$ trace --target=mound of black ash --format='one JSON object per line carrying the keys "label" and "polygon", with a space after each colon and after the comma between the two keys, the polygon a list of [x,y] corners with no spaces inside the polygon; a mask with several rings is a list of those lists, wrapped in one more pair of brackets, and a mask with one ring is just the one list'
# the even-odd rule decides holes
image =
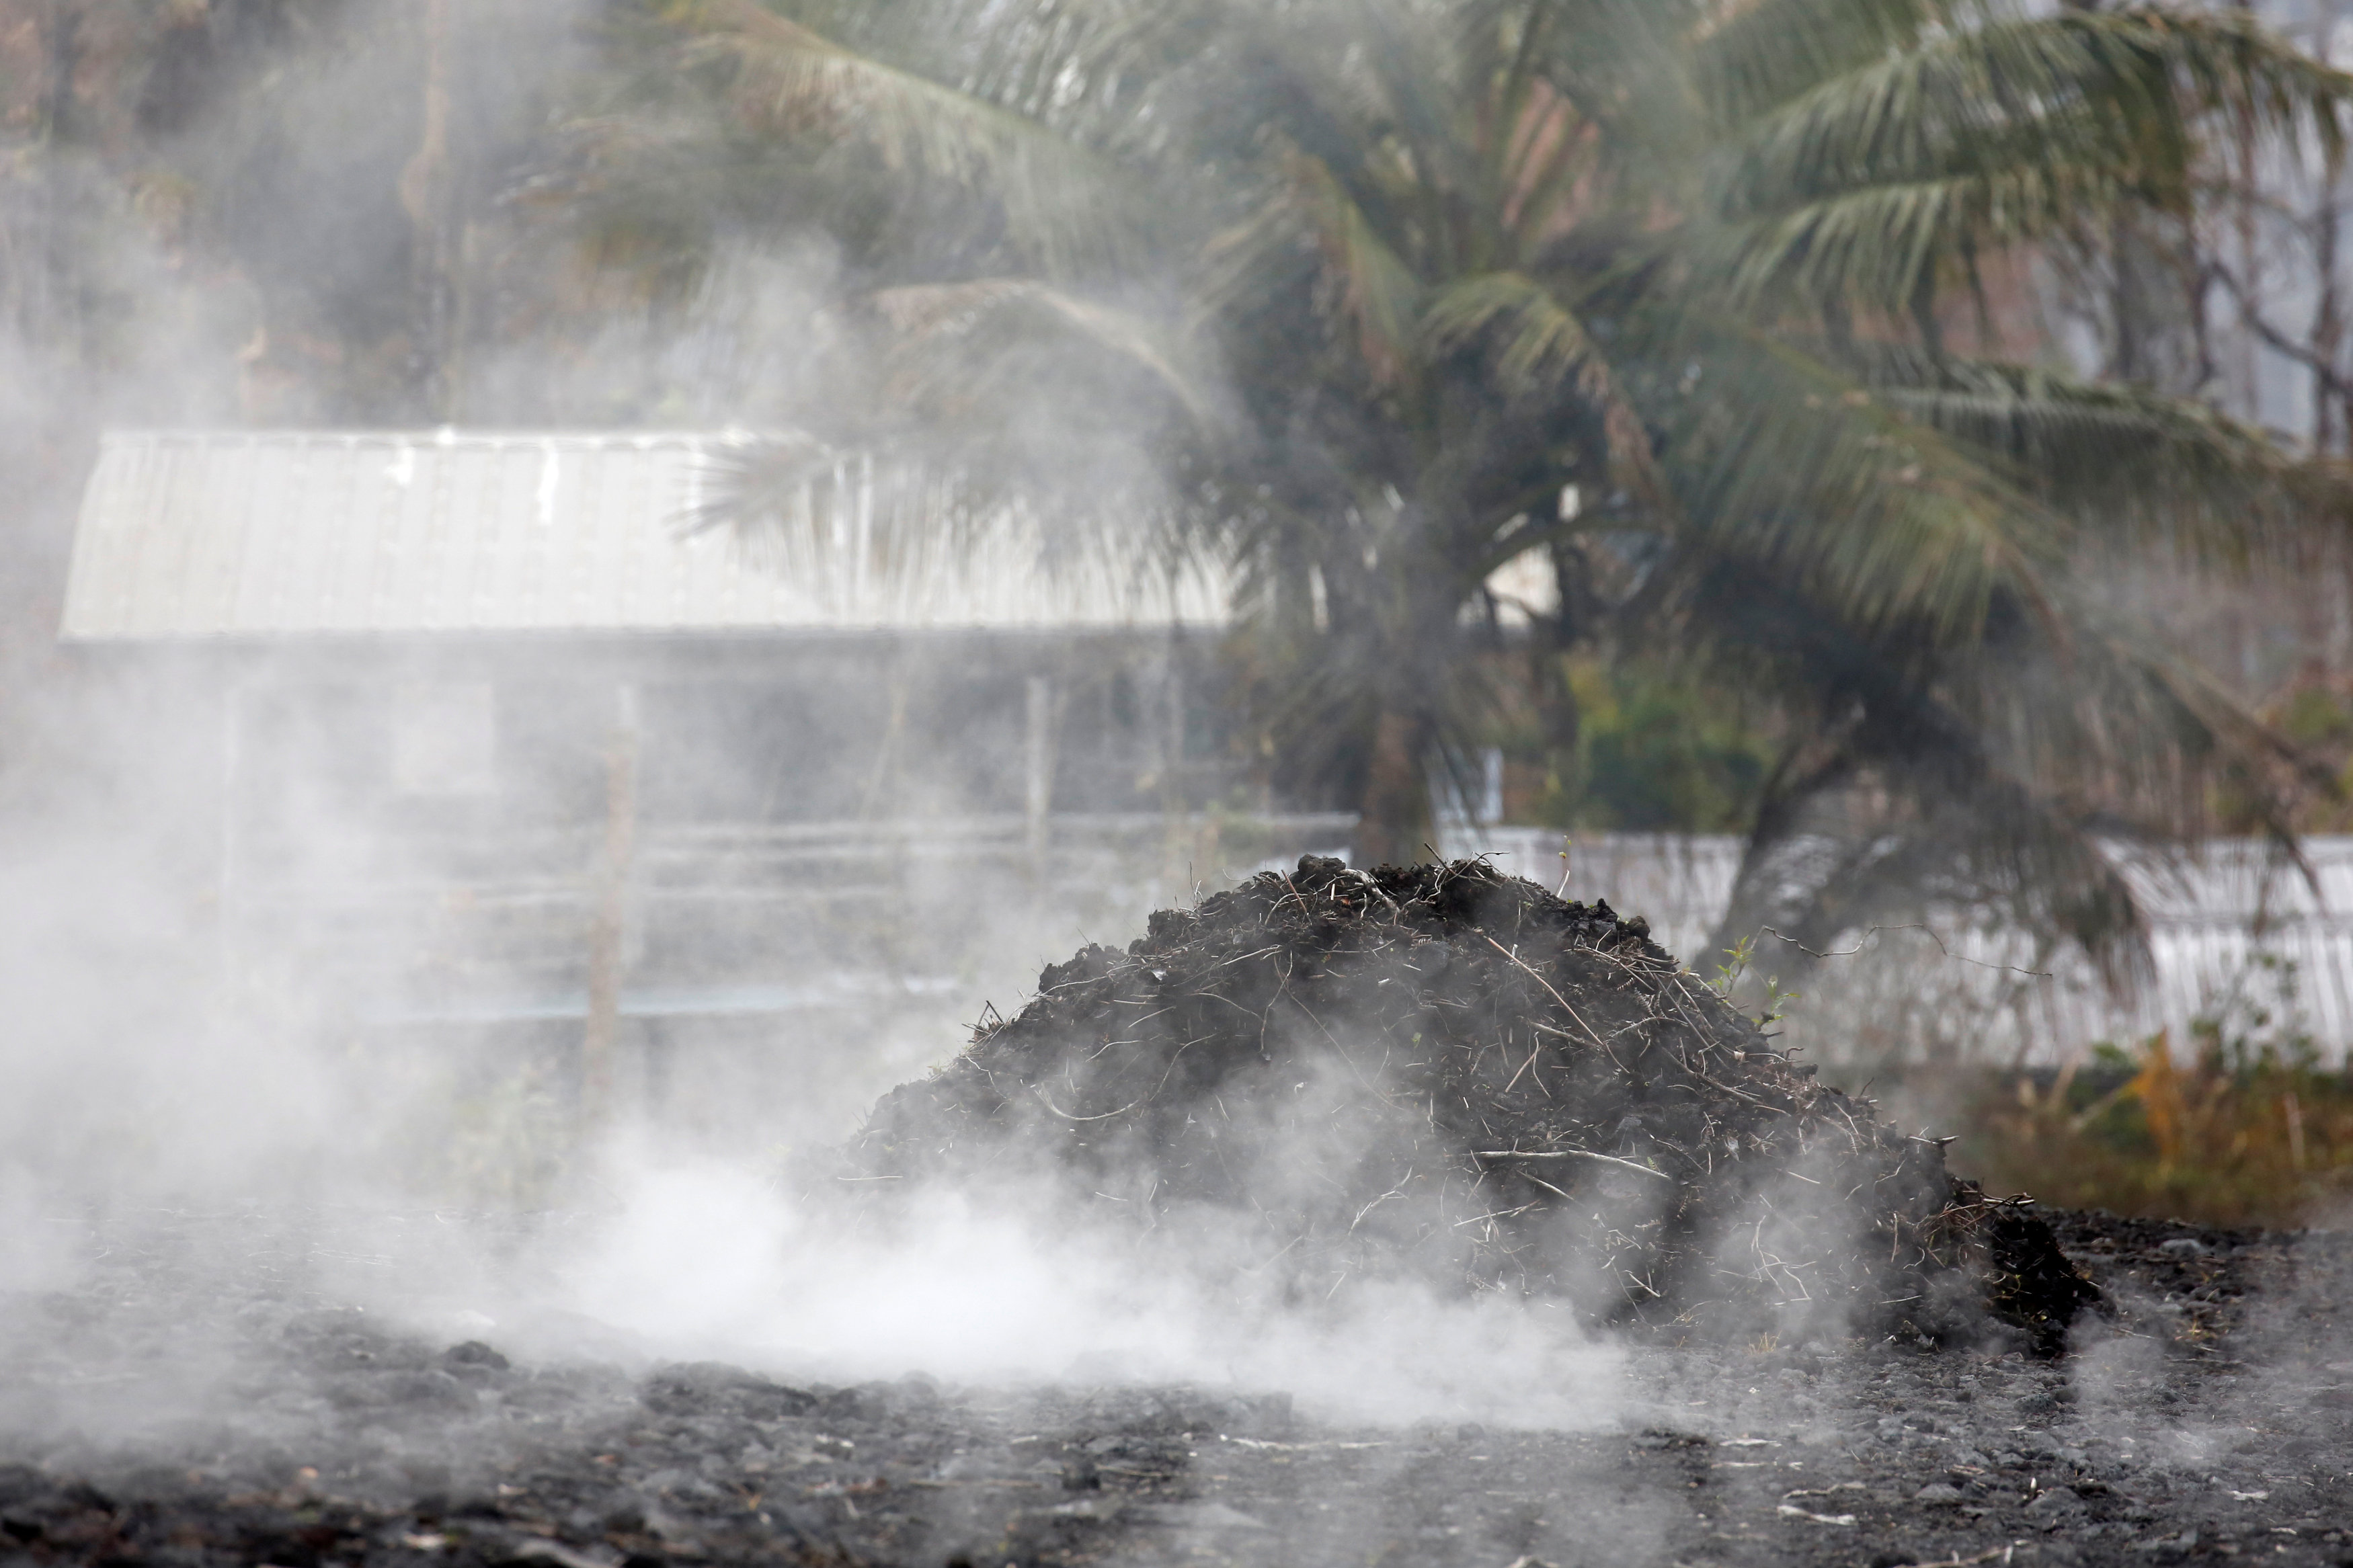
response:
{"label": "mound of black ash", "polygon": [[1863,1329],[1951,1341],[2004,1323],[2049,1349],[2095,1290],[2062,1256],[2042,1222],[1947,1173],[1938,1142],[1905,1136],[1774,1048],[1763,1031],[1650,941],[1645,922],[1563,900],[1476,861],[1362,872],[1311,857],[1290,874],[1265,873],[1187,911],[1158,911],[1125,953],[1093,945],[1043,973],[1037,997],[1012,1020],[990,1023],[948,1069],[885,1096],[847,1153],[862,1193],[1045,1173],[1109,1215],[1195,1248],[1215,1241],[1238,1272],[1323,1297],[1357,1279],[1406,1276],[1565,1300],[1588,1319],[1676,1335]]}

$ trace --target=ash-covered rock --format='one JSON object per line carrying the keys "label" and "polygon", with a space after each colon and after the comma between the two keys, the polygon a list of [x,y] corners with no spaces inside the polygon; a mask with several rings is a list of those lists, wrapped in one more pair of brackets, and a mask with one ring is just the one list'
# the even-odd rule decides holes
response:
{"label": "ash-covered rock", "polygon": [[1037,998],[1013,1020],[992,1023],[946,1071],[887,1095],[848,1151],[851,1178],[879,1203],[924,1183],[1049,1173],[1091,1205],[1194,1250],[1213,1245],[1235,1271],[1315,1297],[1364,1279],[1399,1276],[1565,1300],[1593,1321],[1713,1336],[1832,1323],[1948,1341],[2001,1321],[2052,1348],[2095,1289],[2063,1258],[2042,1222],[1947,1173],[1939,1143],[1905,1136],[1774,1048],[1768,1036],[1650,941],[1645,922],[1561,899],[1475,861],[1361,872],[1310,856],[1292,874],[1266,873],[1188,911],[1160,911],[1125,952],[1093,945],[1042,973]]}

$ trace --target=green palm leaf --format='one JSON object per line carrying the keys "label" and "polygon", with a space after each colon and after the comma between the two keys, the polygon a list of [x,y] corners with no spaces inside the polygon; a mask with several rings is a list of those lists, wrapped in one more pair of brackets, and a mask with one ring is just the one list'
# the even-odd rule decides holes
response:
{"label": "green palm leaf", "polygon": [[2185,201],[2203,116],[2216,115],[2262,135],[2315,137],[2332,146],[2342,132],[2336,114],[2353,83],[2247,19],[2147,12],[2091,13],[2070,10],[2047,17],[1999,20],[1957,29],[1839,76],[1732,132],[1723,198],[1727,216],[1761,214],[1863,184],[2031,167],[2093,166],[2132,183],[2145,200]]}
{"label": "green palm leaf", "polygon": [[1825,611],[1866,632],[1902,628],[1927,650],[1966,648],[1981,639],[1998,600],[2048,626],[2063,620],[2046,577],[2063,558],[2073,531],[2065,520],[2006,485],[1937,431],[1909,419],[1827,363],[1732,321],[1687,321],[1654,348],[1703,366],[1699,384],[1664,398],[1669,479],[1703,549],[1745,562],[1793,585]]}
{"label": "green palm leaf", "polygon": [[2353,84],[2246,20],[2147,12],[2073,13],[1980,23],[1837,75],[1739,129],[1718,172],[1715,212],[1728,226],[1706,242],[1742,299],[1759,300],[1784,287],[1816,300],[1851,294],[1883,309],[1902,310],[1968,251],[2087,232],[2085,226],[2126,201],[2187,209],[2203,117],[2235,132],[2278,137],[2308,135],[2333,148],[2341,134],[2336,110]]}
{"label": "green palm leaf", "polygon": [[1690,65],[1704,101],[1721,123],[1736,125],[1829,80],[1868,67],[1914,45],[1926,30],[1955,26],[1983,7],[1952,0],[1762,0],[1720,14],[1694,29]]}
{"label": "green palm leaf", "polygon": [[[729,458],[718,496],[689,527],[729,527],[786,571],[821,574],[828,552],[846,548],[839,518],[856,509],[870,565],[881,577],[919,575],[1009,544],[1049,572],[1071,567],[1126,577],[1197,570],[1201,552],[1175,532],[1180,511],[1162,478],[1157,444],[1204,446],[1223,438],[1213,400],[1174,337],[1154,321],[1023,278],[884,289],[862,302],[888,335],[871,348],[881,373],[869,401],[886,414],[847,419],[823,436],[797,433],[750,444]],[[1146,413],[1155,398],[1164,415],[1156,436]]]}
{"label": "green palm leaf", "polygon": [[1270,266],[1282,267],[1303,238],[1316,246],[1324,271],[1335,285],[1335,310],[1349,327],[1365,367],[1383,385],[1398,385],[1407,375],[1424,291],[1421,281],[1368,217],[1348,189],[1321,160],[1293,148],[1282,153],[1269,189],[1250,218],[1211,241],[1204,301],[1211,310],[1232,307],[1252,292]]}
{"label": "green palm leaf", "polygon": [[1655,506],[1665,506],[1670,492],[1658,469],[1640,416],[1620,387],[1612,368],[1577,316],[1538,282],[1522,273],[1506,271],[1465,278],[1432,292],[1421,316],[1421,330],[1431,351],[1442,353],[1481,339],[1493,340],[1496,367],[1505,385],[1524,392],[1567,387],[1601,414],[1611,468],[1618,481]]}
{"label": "green palm leaf", "polygon": [[694,37],[693,52],[733,63],[733,100],[754,126],[771,134],[860,141],[873,147],[890,168],[921,172],[985,191],[1000,203],[1009,224],[1051,276],[1138,260],[1143,229],[1132,175],[1029,118],[849,48],[751,0],[677,0],[672,16]]}
{"label": "green palm leaf", "polygon": [[1902,311],[1941,270],[1955,266],[1973,248],[1981,252],[2078,232],[2080,226],[2114,208],[2128,193],[2112,172],[2084,164],[2046,166],[1881,183],[1804,203],[1766,218],[1699,236],[1694,250],[1724,281],[1730,298],[1741,303],[1842,298],[1889,311]]}
{"label": "green palm leaf", "polygon": [[[1943,351],[1937,311],[1979,258],[2005,247],[2091,262],[2114,243],[2114,219],[2182,217],[2218,147],[2294,141],[2334,156],[2353,80],[2297,54],[2248,16],[2029,5],[2024,0],[940,0],[920,49],[855,15],[702,0],[744,124],[774,136],[873,147],[886,165],[995,193],[1024,236],[1060,232],[1054,268],[1112,256],[1070,226],[1137,216],[1087,201],[1105,148],[1215,215],[1193,257],[1188,334],[1102,303],[1129,292],[940,275],[872,298],[889,328],[861,438],[888,457],[901,439],[958,528],[1048,526],[1052,486],[1027,427],[1110,449],[1119,411],[1150,409],[1129,445],[1160,465],[1157,495],[1139,477],[1119,506],[1228,553],[1261,614],[1248,635],[1282,665],[1286,733],[1322,735],[1344,773],[1373,735],[1408,733],[1419,770],[1467,738],[1485,657],[1512,646],[1477,620],[1487,569],[1541,544],[1565,608],[1542,639],[1662,637],[1768,693],[1802,740],[1776,787],[1789,817],[1887,800],[1823,921],[1936,887],[2007,889],[2021,916],[2087,943],[2131,944],[2130,895],[2091,845],[2094,824],[2129,819],[2156,832],[2187,831],[2222,772],[2280,779],[2295,762],[2242,707],[2160,645],[2147,647],[2098,591],[2097,562],[2157,547],[2197,570],[2291,561],[2318,519],[2342,514],[2338,485],[2255,432],[2138,391]],[[1209,335],[1242,418],[1225,424],[1187,338]],[[1595,542],[1647,533],[1622,581]],[[1873,342],[1890,317],[1919,324],[1925,352]]]}
{"label": "green palm leaf", "polygon": [[1186,352],[1173,335],[1142,316],[1060,290],[1033,279],[1012,278],[940,285],[908,286],[878,292],[870,301],[898,336],[885,388],[886,402],[916,417],[967,419],[1008,389],[998,380],[1013,350],[1057,339],[1134,369],[1156,387],[1191,421],[1198,435],[1208,436],[1217,417],[1202,376],[1180,366]]}
{"label": "green palm leaf", "polygon": [[2352,497],[2344,473],[2294,458],[2263,433],[2205,405],[2126,384],[2085,383],[2044,367],[1968,361],[1889,345],[1857,345],[1866,381],[1882,402],[1978,453],[2020,488],[2094,527],[2091,536],[2116,547],[2161,549],[2197,570],[2229,572],[2292,567],[2309,552],[2314,518],[2345,514]]}

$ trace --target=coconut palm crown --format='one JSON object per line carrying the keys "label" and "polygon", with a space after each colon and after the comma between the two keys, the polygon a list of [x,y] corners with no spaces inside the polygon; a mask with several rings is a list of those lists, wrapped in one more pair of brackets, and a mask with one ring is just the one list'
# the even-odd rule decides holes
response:
{"label": "coconut palm crown", "polygon": [[[1255,658],[1280,677],[1272,721],[1294,768],[1361,805],[1360,858],[1409,858],[1430,842],[1430,794],[1486,715],[1498,658],[1533,650],[1556,733],[1574,732],[1557,655],[1577,644],[1649,648],[1770,696],[1788,719],[1722,940],[1768,926],[1808,947],[1938,896],[1986,902],[2129,963],[2140,920],[2097,837],[2179,837],[2200,824],[2219,780],[2278,821],[2302,762],[2105,590],[2105,563],[2153,550],[2200,571],[2284,564],[2339,511],[2335,479],[2206,407],[2075,376],[2019,321],[2036,258],[2095,256],[2122,216],[2182,219],[2223,139],[2302,143],[2335,157],[2350,80],[2290,47],[2236,9],[2037,7],[1985,0],[1029,0],[871,6],[856,23],[789,4],[729,0],[677,13],[752,122],[973,192],[990,226],[985,267],[881,295],[897,345],[861,439],[921,429],[934,480],[944,463],[988,497],[1018,481],[1008,407],[1115,408],[1159,488],[1135,483],[1119,510],[1239,568]],[[808,465],[787,451],[749,467],[732,503],[738,521],[775,515]],[[1552,591],[1504,604],[1497,570],[1532,558]],[[989,379],[1028,376],[1027,404]]]}

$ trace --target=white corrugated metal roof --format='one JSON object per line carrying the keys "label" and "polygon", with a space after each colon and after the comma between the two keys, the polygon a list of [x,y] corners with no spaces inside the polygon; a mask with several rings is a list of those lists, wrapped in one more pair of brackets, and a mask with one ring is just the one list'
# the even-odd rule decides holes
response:
{"label": "white corrugated metal roof", "polygon": [[670,433],[478,434],[444,432],[112,433],[104,437],[79,521],[61,635],[74,642],[316,634],[1143,627],[1222,621],[1225,597],[1209,575],[1097,556],[1041,572],[1034,538],[998,529],[970,556],[959,555],[941,531],[894,526],[885,545],[855,478],[813,534],[832,548],[797,552],[792,566],[764,564],[725,531],[685,531],[736,437]]}

